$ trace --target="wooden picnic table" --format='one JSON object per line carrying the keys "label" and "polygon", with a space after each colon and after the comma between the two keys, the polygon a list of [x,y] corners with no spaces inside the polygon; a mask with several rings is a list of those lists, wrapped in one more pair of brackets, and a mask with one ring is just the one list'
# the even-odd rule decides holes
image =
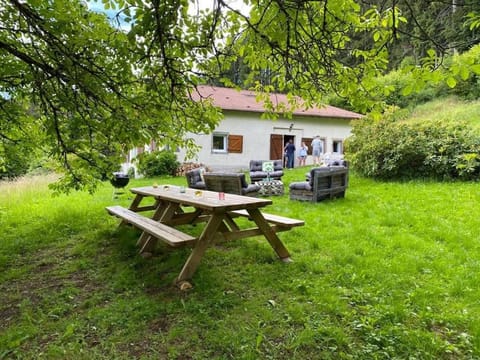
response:
{"label": "wooden picnic table", "polygon": [[[223,194],[224,199],[220,199],[218,192],[184,188],[180,191],[181,187],[170,185],[161,185],[157,187],[150,186],[129,189],[136,195],[128,209],[118,206],[112,206],[105,208],[109,213],[122,219],[122,223],[129,223],[143,231],[137,243],[140,248],[140,253],[151,253],[157,241],[162,240],[172,247],[190,245],[193,249],[176,280],[178,285],[191,279],[208,247],[216,241],[226,241],[240,239],[254,236],[263,235],[282,261],[290,262],[290,254],[277,235],[278,232],[289,230],[294,227],[304,225],[304,221],[264,213],[259,210],[273,203],[270,199],[263,199],[231,194]],[[200,236],[196,237],[185,233],[174,227],[181,225],[199,223],[206,222]],[[243,229],[234,220],[239,217],[249,219],[255,226]],[[153,210],[153,215],[149,217],[138,214],[141,212]],[[150,204],[143,204],[145,199],[150,199]]]}

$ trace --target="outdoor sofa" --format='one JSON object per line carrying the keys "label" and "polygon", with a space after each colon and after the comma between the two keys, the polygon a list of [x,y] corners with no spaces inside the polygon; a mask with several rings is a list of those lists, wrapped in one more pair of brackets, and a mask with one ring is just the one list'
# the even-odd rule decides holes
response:
{"label": "outdoor sofa", "polygon": [[344,197],[348,184],[348,166],[323,166],[321,167],[313,168],[309,173],[306,181],[296,182],[290,183],[289,187],[290,197],[291,200],[299,200],[317,202],[327,199],[340,197]]}
{"label": "outdoor sofa", "polygon": [[258,191],[260,190],[260,186],[256,184],[248,184],[245,177],[245,173],[220,173],[211,172],[207,173],[204,173],[203,177],[205,182],[206,190],[235,194],[240,195],[250,196],[254,197],[258,195]]}
{"label": "outdoor sofa", "polygon": [[[283,169],[283,160],[251,160],[249,164],[249,171],[250,179],[252,183],[263,180],[268,177],[272,180],[281,180],[281,178],[284,174]],[[268,172],[264,171],[263,164],[266,162],[273,162],[273,172]]]}

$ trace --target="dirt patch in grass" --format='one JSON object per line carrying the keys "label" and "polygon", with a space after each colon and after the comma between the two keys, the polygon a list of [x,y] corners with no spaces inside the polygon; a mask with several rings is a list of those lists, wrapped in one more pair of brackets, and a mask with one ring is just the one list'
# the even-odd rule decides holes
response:
{"label": "dirt patch in grass", "polygon": [[60,292],[68,286],[72,286],[80,290],[71,301],[78,303],[82,302],[92,293],[98,290],[102,286],[87,276],[87,272],[77,271],[66,273],[63,268],[66,262],[70,261],[74,258],[66,256],[65,251],[51,251],[49,248],[36,253],[35,256],[18,257],[18,261],[14,262],[16,267],[28,267],[29,272],[20,274],[21,278],[8,281],[0,285],[0,320],[0,329],[6,329],[19,319],[21,312],[21,308],[22,304],[28,304],[29,308],[34,309],[42,306],[42,301],[47,297]]}
{"label": "dirt patch in grass", "polygon": [[12,301],[13,302],[5,302],[1,300],[0,301],[0,319],[2,319],[2,321],[0,321],[0,330],[3,330],[9,327],[19,316],[20,312],[18,307],[16,303]]}

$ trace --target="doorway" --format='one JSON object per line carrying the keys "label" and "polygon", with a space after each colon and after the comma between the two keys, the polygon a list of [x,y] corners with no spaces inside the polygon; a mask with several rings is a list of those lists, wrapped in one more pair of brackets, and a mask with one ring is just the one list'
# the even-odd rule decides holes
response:
{"label": "doorway", "polygon": [[284,148],[286,144],[291,139],[292,139],[294,144],[295,144],[295,135],[283,134],[285,135],[277,134],[271,134],[270,147],[270,160],[275,160],[282,159],[283,161],[284,167],[286,167],[285,161],[286,161],[284,154]]}

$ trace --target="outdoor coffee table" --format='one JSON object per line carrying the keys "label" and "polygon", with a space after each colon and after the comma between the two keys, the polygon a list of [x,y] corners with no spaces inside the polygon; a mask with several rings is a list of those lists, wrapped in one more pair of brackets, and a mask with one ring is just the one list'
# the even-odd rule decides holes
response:
{"label": "outdoor coffee table", "polygon": [[262,180],[255,183],[260,186],[259,195],[264,196],[279,195],[283,195],[284,193],[284,185],[282,181],[278,180]]}

